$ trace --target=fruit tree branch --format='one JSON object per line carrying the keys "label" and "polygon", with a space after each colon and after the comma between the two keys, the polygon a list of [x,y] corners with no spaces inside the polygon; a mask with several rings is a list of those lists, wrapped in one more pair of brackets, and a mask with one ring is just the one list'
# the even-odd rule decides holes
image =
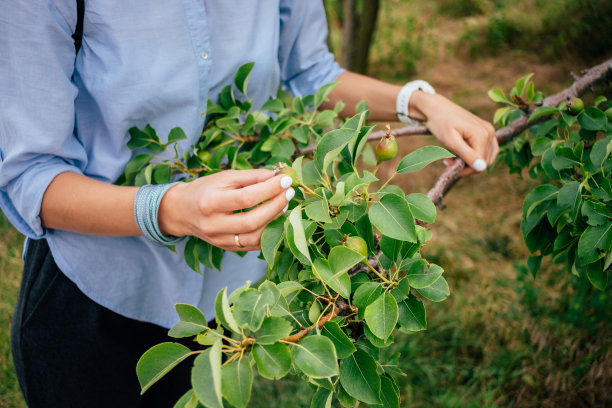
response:
{"label": "fruit tree branch", "polygon": [[306,336],[311,331],[316,327],[320,330],[326,322],[331,320],[341,314],[349,311],[356,312],[357,310],[356,306],[349,305],[343,300],[339,298],[334,302],[332,307],[332,311],[326,315],[320,318],[317,323],[312,325],[308,327],[303,328],[298,332],[294,334],[287,337],[281,339],[281,341],[296,343],[302,338]]}
{"label": "fruit tree branch", "polygon": [[[570,87],[559,92],[544,99],[542,103],[543,106],[558,106],[561,102],[570,98],[580,96],[592,88],[594,84],[607,78],[612,76],[612,58],[603,63],[586,70],[584,75],[576,80]],[[429,191],[427,195],[438,207],[442,207],[442,199],[447,192],[451,189],[458,179],[458,175],[465,166],[465,162],[457,157],[452,164],[448,166],[440,176],[435,184]],[[500,145],[506,143],[518,135],[531,126],[550,118],[550,116],[545,116],[529,121],[527,116],[523,116],[507,126],[496,131],[495,135]]]}

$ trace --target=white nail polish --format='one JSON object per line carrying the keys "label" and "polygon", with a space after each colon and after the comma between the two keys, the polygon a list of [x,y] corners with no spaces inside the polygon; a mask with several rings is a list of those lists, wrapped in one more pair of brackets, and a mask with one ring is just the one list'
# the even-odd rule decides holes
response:
{"label": "white nail polish", "polygon": [[292,188],[291,188],[286,191],[286,197],[287,201],[289,201],[293,198],[295,194],[295,190]]}
{"label": "white nail polish", "polygon": [[293,181],[291,177],[289,176],[284,176],[281,180],[280,182],[283,189],[290,187]]}
{"label": "white nail polish", "polygon": [[288,209],[288,204],[283,208],[282,212],[283,211],[284,214]]}
{"label": "white nail polish", "polygon": [[480,158],[475,160],[472,166],[474,169],[480,172],[485,170],[487,166],[485,161]]}

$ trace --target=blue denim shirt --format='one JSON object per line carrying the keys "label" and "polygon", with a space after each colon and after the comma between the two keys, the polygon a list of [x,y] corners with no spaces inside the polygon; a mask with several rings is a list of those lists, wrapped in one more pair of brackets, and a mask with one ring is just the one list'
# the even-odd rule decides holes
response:
{"label": "blue denim shirt", "polygon": [[227,285],[230,292],[248,279],[255,281],[265,273],[265,264],[252,252],[243,259],[229,253],[225,255],[222,271],[205,270],[203,277],[190,270],[184,262],[182,244],[175,252],[155,246],[142,237],[99,237],[42,228],[39,215],[42,196],[49,183],[61,172],[71,171],[110,183],[116,180],[133,154],[126,146],[129,127],[151,124],[163,139],[174,126],[181,126],[188,136],[179,148],[188,148],[197,140],[204,125],[207,98],[215,99],[222,87],[231,82],[238,67],[246,62],[255,61],[248,91],[257,107],[274,95],[279,83],[294,94],[312,93],[323,84],[332,82],[342,71],[326,47],[327,26],[321,0],[168,0],[157,2],[141,0],[85,0],[83,46],[76,57],[72,37],[77,18],[75,0],[5,0],[0,5],[0,194],[0,206],[15,227],[29,238],[47,238],[57,266],[90,298],[102,305],[125,316],[169,327],[177,321],[173,304],[180,302],[198,305],[212,319],[215,293]]}

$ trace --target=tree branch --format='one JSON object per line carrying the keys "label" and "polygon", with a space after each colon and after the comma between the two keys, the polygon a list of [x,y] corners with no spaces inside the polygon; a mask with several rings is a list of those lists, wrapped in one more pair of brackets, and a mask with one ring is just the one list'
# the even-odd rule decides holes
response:
{"label": "tree branch", "polygon": [[[612,76],[612,58],[603,63],[595,66],[587,70],[583,76],[579,78],[569,87],[558,93],[544,99],[542,105],[547,106],[558,106],[561,102],[570,98],[580,96],[592,88],[594,84],[607,78]],[[448,166],[440,176],[435,184],[429,191],[427,195],[437,206],[443,208],[442,203],[442,198],[452,187],[457,182],[459,174],[466,164],[462,159],[456,158],[452,164]],[[530,127],[538,123],[550,118],[550,116],[541,117],[531,121],[525,116],[513,121],[513,123],[496,131],[495,135],[500,145],[506,143]]]}
{"label": "tree branch", "polygon": [[339,298],[332,306],[332,311],[318,320],[317,324],[314,324],[308,327],[302,329],[298,332],[294,334],[287,337],[281,339],[281,341],[288,342],[297,343],[300,339],[304,337],[309,333],[316,327],[320,330],[326,322],[331,320],[343,313],[349,312],[357,312],[357,308],[355,306],[349,305],[343,300]]}

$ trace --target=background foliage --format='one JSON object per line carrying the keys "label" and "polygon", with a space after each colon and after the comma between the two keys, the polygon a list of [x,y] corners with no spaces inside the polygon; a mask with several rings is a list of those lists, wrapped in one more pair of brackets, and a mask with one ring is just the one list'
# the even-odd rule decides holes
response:
{"label": "background foliage", "polygon": [[[490,175],[475,176],[458,184],[445,200],[447,210],[439,212],[427,253],[428,259],[443,266],[453,294],[447,301],[430,309],[428,315],[429,329],[416,336],[400,335],[392,352],[402,351],[401,367],[409,374],[401,382],[402,406],[432,407],[499,406],[603,406],[612,403],[606,392],[612,385],[612,320],[610,314],[611,290],[601,293],[584,280],[579,280],[544,259],[536,281],[529,275],[523,261],[529,253],[520,236],[523,197],[536,185],[527,180],[519,181],[502,167]],[[561,0],[536,11],[534,0],[494,2],[499,8],[485,8],[466,17],[445,12],[444,1],[411,0],[405,1],[386,0],[381,2],[381,13],[370,61],[370,74],[400,83],[412,75],[431,81],[439,91],[486,118],[492,119],[496,106],[485,96],[490,87],[510,88],[518,77],[528,72],[535,72],[534,80],[546,94],[564,88],[572,81],[566,74],[587,67],[596,54],[610,55],[611,24],[595,26],[595,20],[609,18],[608,2],[587,2],[598,5],[599,15],[580,18],[580,13],[562,14],[564,4],[579,4],[580,0]],[[20,278],[21,239],[2,216],[0,222],[0,407],[24,407],[10,360],[8,334]],[[567,32],[576,27],[590,27],[582,37],[558,40],[563,52],[546,54],[528,40],[522,46],[503,41],[503,52],[491,53],[484,44],[459,38],[472,27],[481,26],[493,31],[491,20],[495,14],[509,20],[514,7],[531,11],[521,16],[533,30],[521,29],[534,39],[544,33],[538,22],[555,15],[558,29]],[[300,407],[310,405],[310,394],[289,378],[278,385],[260,378],[253,390],[254,406]],[[403,176],[396,181],[407,191],[424,192],[429,188],[441,170],[441,165],[432,165],[430,171],[417,177]],[[432,142],[428,137],[416,137],[401,141],[398,159],[416,147]],[[604,40],[593,54],[582,57],[580,49]],[[461,7],[479,2],[470,0],[452,1]],[[381,174],[396,167],[396,162],[380,169]],[[332,40],[338,41],[338,32],[332,32]]]}

